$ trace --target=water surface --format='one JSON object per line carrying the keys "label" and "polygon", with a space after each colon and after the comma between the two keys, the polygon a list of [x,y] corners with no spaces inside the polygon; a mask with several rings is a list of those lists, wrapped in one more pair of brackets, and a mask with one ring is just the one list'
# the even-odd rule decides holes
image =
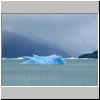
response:
{"label": "water surface", "polygon": [[97,86],[98,84],[98,60],[96,59],[66,59],[67,64],[66,62],[64,65],[42,65],[22,64],[23,60],[19,59],[6,59],[2,60],[2,70],[1,74],[2,82],[2,86]]}

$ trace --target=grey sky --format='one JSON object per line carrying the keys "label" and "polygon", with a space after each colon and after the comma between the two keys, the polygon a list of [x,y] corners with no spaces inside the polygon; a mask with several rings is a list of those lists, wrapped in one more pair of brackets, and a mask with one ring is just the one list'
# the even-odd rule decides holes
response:
{"label": "grey sky", "polygon": [[56,44],[56,45],[64,50],[66,50],[66,48],[68,48],[72,50],[77,52],[77,51],[81,53],[86,52],[90,52],[96,50],[97,50],[98,46],[98,15],[96,14],[3,14],[2,17],[2,30],[6,30],[10,32],[15,32],[22,35],[26,36],[31,39],[40,42],[38,38],[42,39],[42,40],[50,42]]}

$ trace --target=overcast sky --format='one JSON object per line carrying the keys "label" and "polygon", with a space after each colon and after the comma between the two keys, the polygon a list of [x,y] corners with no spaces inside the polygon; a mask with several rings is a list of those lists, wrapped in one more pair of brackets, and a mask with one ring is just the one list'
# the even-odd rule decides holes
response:
{"label": "overcast sky", "polygon": [[74,51],[77,51],[81,53],[86,52],[90,52],[96,50],[97,50],[98,46],[98,15],[96,14],[3,14],[2,17],[2,30],[6,30],[10,32],[14,32],[25,36],[33,40],[35,39],[40,42],[38,38],[42,39],[42,40],[50,42],[55,44],[59,47],[65,50],[68,48]]}

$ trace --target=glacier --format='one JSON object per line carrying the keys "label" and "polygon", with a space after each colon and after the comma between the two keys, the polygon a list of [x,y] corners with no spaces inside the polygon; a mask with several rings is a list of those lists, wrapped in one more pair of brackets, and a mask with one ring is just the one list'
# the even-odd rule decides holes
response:
{"label": "glacier", "polygon": [[64,64],[65,62],[64,58],[61,56],[54,54],[49,56],[45,56],[33,55],[32,57],[28,56],[23,56],[23,60],[24,60],[23,64]]}

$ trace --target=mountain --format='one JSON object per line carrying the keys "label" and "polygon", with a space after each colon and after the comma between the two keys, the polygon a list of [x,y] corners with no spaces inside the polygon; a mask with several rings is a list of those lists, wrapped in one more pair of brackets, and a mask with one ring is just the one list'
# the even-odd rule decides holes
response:
{"label": "mountain", "polygon": [[[41,43],[36,42],[36,40],[31,40],[28,38],[24,36],[20,35],[16,33],[5,31],[3,31],[2,34],[2,57],[8,58],[12,58],[24,56],[32,56],[32,54],[36,54],[38,55],[45,56],[53,54],[62,55],[64,57],[71,57],[69,56],[71,55],[66,52],[62,50],[56,46],[52,44],[47,44],[49,45],[44,44],[41,40]],[[37,41],[39,41],[38,39]]]}
{"label": "mountain", "polygon": [[98,58],[98,51],[94,51],[93,53],[84,54],[78,57],[81,58]]}

